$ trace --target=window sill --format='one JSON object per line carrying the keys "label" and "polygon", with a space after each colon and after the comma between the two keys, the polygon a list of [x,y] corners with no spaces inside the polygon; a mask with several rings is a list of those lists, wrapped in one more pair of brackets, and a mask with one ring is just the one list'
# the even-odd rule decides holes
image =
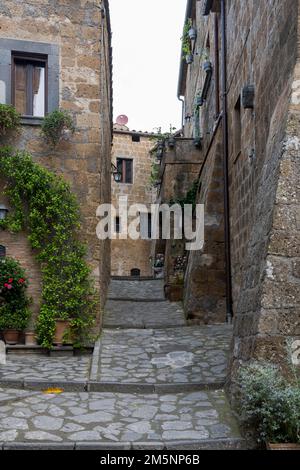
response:
{"label": "window sill", "polygon": [[41,126],[44,120],[44,118],[42,117],[26,116],[22,116],[21,119],[21,124],[23,125],[40,126]]}

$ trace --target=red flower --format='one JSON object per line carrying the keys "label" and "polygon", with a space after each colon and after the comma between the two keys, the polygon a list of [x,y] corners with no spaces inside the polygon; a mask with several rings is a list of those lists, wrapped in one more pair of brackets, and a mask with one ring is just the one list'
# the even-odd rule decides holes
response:
{"label": "red flower", "polygon": [[8,283],[12,283],[13,282],[13,278],[10,278],[8,281]]}
{"label": "red flower", "polygon": [[7,283],[5,283],[4,286],[5,287],[9,290],[12,289],[12,285]]}
{"label": "red flower", "polygon": [[18,281],[19,284],[21,284],[25,283],[25,280],[22,278],[21,277]]}

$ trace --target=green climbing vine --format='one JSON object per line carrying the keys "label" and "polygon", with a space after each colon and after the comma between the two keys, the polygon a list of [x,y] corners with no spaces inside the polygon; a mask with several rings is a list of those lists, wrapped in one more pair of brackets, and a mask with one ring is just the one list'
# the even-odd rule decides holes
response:
{"label": "green climbing vine", "polygon": [[91,283],[90,270],[85,260],[86,247],[76,238],[76,232],[80,227],[80,219],[79,208],[75,197],[71,191],[68,183],[58,176],[33,161],[31,156],[27,153],[14,150],[9,147],[1,147],[0,152],[0,174],[5,177],[7,183],[5,191],[14,210],[5,220],[1,222],[0,226],[13,232],[18,232],[24,229],[28,230],[31,247],[35,250],[37,259],[41,264],[43,280],[42,291],[42,303],[37,325],[37,332],[40,345],[51,349],[56,319],[70,319],[70,333],[74,341],[74,346],[79,348],[93,323],[93,312],[95,305],[95,293]]}

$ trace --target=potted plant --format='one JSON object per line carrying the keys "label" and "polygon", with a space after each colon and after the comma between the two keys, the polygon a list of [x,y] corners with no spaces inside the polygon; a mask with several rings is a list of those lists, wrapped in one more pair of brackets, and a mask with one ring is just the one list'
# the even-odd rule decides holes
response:
{"label": "potted plant", "polygon": [[193,56],[191,44],[191,39],[189,35],[189,33],[192,28],[192,20],[188,19],[184,27],[183,34],[182,39],[181,37],[182,45],[182,57],[186,62],[187,64],[191,64],[193,61]]}
{"label": "potted plant", "polygon": [[188,65],[193,63],[194,57],[193,59],[193,55],[191,52],[189,55],[188,53],[185,57],[186,62]]}
{"label": "potted plant", "polygon": [[196,41],[197,35],[197,31],[193,26],[189,29],[188,33],[189,39],[194,41],[195,39]]}
{"label": "potted plant", "polygon": [[45,116],[41,129],[41,133],[49,144],[50,144],[54,149],[66,134],[70,133],[74,134],[75,129],[72,117],[68,111],[59,109],[57,109]]}
{"label": "potted plant", "polygon": [[0,328],[2,331],[5,342],[9,344],[14,344],[18,343],[19,337],[19,333],[25,329],[28,323],[31,313],[29,309],[30,300],[26,295],[27,283],[25,271],[21,267],[18,261],[8,257],[0,258]]}
{"label": "potted plant", "polygon": [[272,449],[284,450],[288,448],[300,450],[300,380],[295,376],[293,380],[289,380],[282,375],[275,364],[255,362],[243,367],[240,371],[238,378],[239,390],[239,401],[240,413],[245,424],[256,430],[258,435],[258,441],[266,445],[268,449]]}
{"label": "potted plant", "polygon": [[70,344],[73,342],[70,338],[69,332],[70,326],[70,321],[69,319],[61,318],[57,318],[55,321],[55,331],[53,340],[53,344],[60,347],[64,344]]}

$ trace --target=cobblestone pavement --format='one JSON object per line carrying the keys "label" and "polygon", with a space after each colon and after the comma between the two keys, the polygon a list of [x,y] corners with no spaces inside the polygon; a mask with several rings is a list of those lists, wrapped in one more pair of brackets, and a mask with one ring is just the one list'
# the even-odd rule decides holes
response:
{"label": "cobblestone pavement", "polygon": [[[197,326],[186,326],[181,304],[161,301],[162,283],[158,281],[117,281],[113,280],[109,296],[129,296],[127,301],[109,299],[102,335],[96,343],[92,360],[88,356],[76,357],[8,356],[6,366],[0,366],[0,382],[11,388],[8,381],[22,379],[25,390],[0,389],[0,447],[10,444],[41,443],[56,445],[69,445],[75,449],[79,445],[101,444],[135,446],[150,446],[154,441],[153,449],[178,447],[183,440],[196,448],[237,448],[244,445],[221,385],[225,378],[232,329],[227,325]],[[43,393],[43,382],[66,382],[63,393],[56,395]],[[30,380],[36,381],[31,392],[25,389],[30,386]],[[77,391],[86,386],[90,392]]]}
{"label": "cobblestone pavement", "polygon": [[116,280],[112,280],[109,289],[108,298],[127,299],[142,299],[151,300],[154,298],[158,300],[164,300],[163,281],[161,280],[133,281]]}
{"label": "cobblestone pavement", "polygon": [[33,356],[7,355],[6,365],[0,365],[0,381],[4,379],[25,380],[38,380],[61,381],[65,381],[69,380],[74,381],[83,381],[88,380],[89,376],[91,358],[87,356],[77,357],[63,357],[55,358],[40,356]]}
{"label": "cobblestone pavement", "polygon": [[208,383],[225,380],[226,375],[227,357],[232,331],[231,326],[221,325],[212,326],[174,328],[155,330],[151,329],[138,331],[134,330],[105,330],[101,340],[101,347],[100,360],[97,380],[105,382],[144,383],[198,383],[203,382]]}
{"label": "cobblestone pavement", "polygon": [[124,442],[157,441],[195,440],[225,438],[234,438],[239,436],[238,430],[232,417],[222,390],[207,392],[199,392],[162,395],[153,394],[149,395],[117,393],[63,393],[59,395],[52,395],[35,392],[27,393],[14,390],[0,390],[0,442],[8,442],[15,441],[28,442],[45,441],[50,442],[75,441],[103,441]]}
{"label": "cobblestone pavement", "polygon": [[126,301],[108,300],[106,307],[106,312],[104,316],[104,328],[164,328],[168,327],[181,326],[185,325],[184,315],[181,304],[177,303],[171,303],[166,301],[156,302],[144,302]]}

